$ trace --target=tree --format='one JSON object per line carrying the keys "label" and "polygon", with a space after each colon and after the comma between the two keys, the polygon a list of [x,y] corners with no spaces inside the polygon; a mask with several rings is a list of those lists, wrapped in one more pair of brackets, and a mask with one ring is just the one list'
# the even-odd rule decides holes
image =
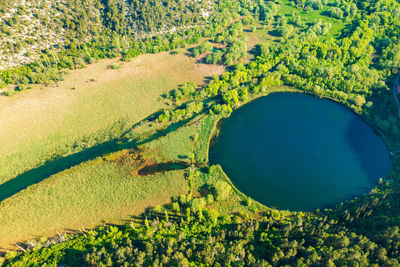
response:
{"label": "tree", "polygon": [[230,90],[226,92],[223,96],[224,102],[230,106],[231,107],[232,107],[236,106],[239,102],[239,95],[237,90],[235,88],[234,90]]}
{"label": "tree", "polygon": [[353,100],[355,104],[359,107],[363,106],[366,102],[365,97],[361,95],[357,95],[353,97]]}
{"label": "tree", "polygon": [[287,24],[283,25],[279,27],[278,26],[277,32],[279,36],[283,37],[287,37],[292,33],[293,29],[294,28],[290,25],[285,25]]}
{"label": "tree", "polygon": [[230,185],[227,182],[223,181],[217,181],[215,185],[214,186],[214,190],[216,197],[215,197],[217,201],[219,201],[224,200],[228,198],[230,194],[232,189]]}
{"label": "tree", "polygon": [[255,49],[255,54],[256,56],[260,56],[264,57],[268,55],[270,51],[269,49],[269,45],[266,43],[260,43],[262,44],[258,44]]}

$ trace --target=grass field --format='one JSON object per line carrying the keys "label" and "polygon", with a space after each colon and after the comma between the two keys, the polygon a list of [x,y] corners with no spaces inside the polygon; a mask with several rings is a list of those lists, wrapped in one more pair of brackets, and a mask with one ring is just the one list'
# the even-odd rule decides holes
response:
{"label": "grass field", "polygon": [[154,157],[155,160],[159,162],[178,161],[190,161],[190,157],[193,156],[196,162],[202,164],[206,163],[208,160],[208,139],[215,122],[216,118],[212,116],[201,117],[202,118],[196,118],[186,126],[182,127],[171,133],[150,143],[144,145],[140,147],[146,151],[144,155],[146,157]]}
{"label": "grass field", "polygon": [[[338,35],[344,27],[344,21],[328,17],[323,15],[323,12],[327,10],[327,5],[321,10],[308,10],[310,11],[300,10],[295,7],[293,1],[289,0],[279,0],[280,6],[277,13],[279,16],[286,17],[290,17],[295,12],[306,24],[318,22],[320,20],[331,23],[332,26],[327,35],[320,38],[324,39],[328,39],[329,37],[333,37]],[[333,3],[335,1],[329,1],[328,5]]]}
{"label": "grass field", "polygon": [[[144,176],[137,175],[137,165],[133,164],[127,160],[117,160],[129,156],[126,150],[99,157],[54,175],[39,183],[33,185],[0,203],[0,248],[6,249],[11,248],[13,243],[25,241],[43,236],[53,236],[58,232],[62,233],[69,230],[76,230],[82,227],[90,228],[105,222],[122,223],[133,215],[139,215],[144,212],[146,208],[169,203],[172,197],[188,193],[188,183],[185,179],[185,170],[162,172]],[[189,161],[190,155],[194,155],[196,162],[203,164],[208,160],[208,141],[216,121],[217,116],[202,116],[191,121],[185,126],[139,147],[140,154],[144,161],[153,164],[175,161]],[[234,202],[229,202],[231,206],[238,206],[239,197],[233,195]]]}
{"label": "grass field", "polygon": [[[169,106],[160,96],[189,80],[201,85],[211,74],[221,74],[225,69],[221,66],[199,64],[183,53],[172,55],[168,53],[141,55],[130,62],[124,62],[119,70],[111,70],[106,67],[118,60],[105,60],[88,66],[84,69],[71,71],[66,80],[50,87],[42,88],[38,86],[29,91],[18,94],[12,97],[0,96],[0,184],[51,159],[71,154],[118,136],[126,129],[159,109]],[[148,207],[169,203],[172,196],[185,194],[188,190],[183,171],[175,171],[147,176],[134,176],[131,169],[123,164],[103,160],[99,158],[58,173],[16,194],[0,203],[0,247],[9,249],[11,244],[42,236],[51,236],[69,229],[77,230],[81,227],[94,227],[103,221],[120,223],[131,215],[139,215]],[[139,128],[139,132],[148,130]]]}
{"label": "grass field", "polygon": [[122,223],[126,220],[130,220],[132,215],[139,215],[144,212],[145,208],[169,203],[172,197],[187,193],[188,187],[184,177],[184,171],[175,171],[147,176],[132,176],[131,171],[121,164],[106,162],[99,160],[85,163],[55,175],[11,197],[0,203],[0,248],[12,248],[11,244],[44,236],[54,236],[58,232],[62,233],[71,229],[75,231],[82,227],[89,228],[94,227],[104,222],[111,223]]}
{"label": "grass field", "polygon": [[52,158],[78,151],[82,148],[89,147],[97,142],[103,142],[120,133],[120,126],[116,122],[124,120],[127,125],[131,125],[158,110],[167,106],[159,99],[162,94],[176,88],[181,84],[188,81],[194,81],[199,84],[204,82],[205,78],[223,72],[223,66],[196,64],[195,60],[182,54],[172,55],[167,53],[141,55],[130,62],[123,63],[122,68],[114,71],[106,68],[117,60],[106,60],[90,65],[84,69],[71,71],[66,80],[52,87],[43,89],[35,88],[31,91],[18,94],[12,97],[0,96],[0,184],[27,170],[31,169]]}

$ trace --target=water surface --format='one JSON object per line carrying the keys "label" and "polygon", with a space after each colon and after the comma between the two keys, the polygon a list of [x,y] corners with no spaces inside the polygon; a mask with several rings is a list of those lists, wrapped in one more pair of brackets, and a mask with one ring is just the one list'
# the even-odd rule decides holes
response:
{"label": "water surface", "polygon": [[351,199],[369,191],[375,186],[378,179],[387,175],[391,164],[389,153],[381,138],[358,116],[342,106],[330,100],[316,98],[307,94],[277,93],[256,100],[233,112],[230,118],[224,121],[217,142],[210,149],[210,163],[220,164],[237,188],[250,197],[268,206],[283,209],[308,211],[318,208],[330,207],[342,201]]}

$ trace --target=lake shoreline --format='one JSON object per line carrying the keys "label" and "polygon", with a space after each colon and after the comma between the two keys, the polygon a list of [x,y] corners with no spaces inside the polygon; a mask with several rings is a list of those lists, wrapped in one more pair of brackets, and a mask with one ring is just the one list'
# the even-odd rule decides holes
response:
{"label": "lake shoreline", "polygon": [[[349,107],[337,99],[330,96],[320,95],[310,92],[303,91],[298,89],[290,88],[292,89],[284,88],[286,89],[272,91],[253,98],[245,102],[233,110],[233,112],[242,107],[252,102],[257,99],[268,96],[275,93],[293,93],[304,94],[312,96],[316,98],[323,99],[328,99],[340,105],[359,117],[372,128],[378,136],[382,138],[388,150],[391,152],[396,149],[395,145],[393,144],[394,140],[388,140],[392,138],[389,137],[371,121],[364,116],[353,109]],[[214,138],[218,138],[219,131],[223,124],[223,121],[229,118],[232,113],[226,116],[221,116],[217,119],[212,131],[211,132],[215,136],[210,136],[210,140]],[[209,147],[214,145],[215,143],[210,144],[209,141]]]}
{"label": "lake shoreline", "polygon": [[[363,116],[362,115],[336,99],[332,97],[316,95],[316,94],[295,89],[282,88],[278,89],[275,88],[274,90],[262,95],[258,96],[247,101],[233,110],[235,111],[247,104],[251,103],[255,100],[269,95],[273,93],[296,93],[309,95],[319,99],[324,98],[328,99],[338,104],[342,107],[344,107],[346,111],[351,110],[353,115],[360,119],[368,126],[372,129],[373,133],[380,139],[381,139],[386,149],[390,152],[391,150],[391,141],[387,140],[387,136],[370,121]],[[226,119],[230,118],[233,112],[226,116],[217,115],[220,117],[216,119],[212,130],[209,137],[209,150],[218,142],[219,134],[220,136],[222,126],[223,126]],[[350,201],[355,198],[354,197],[344,200],[328,206],[334,207],[344,202]],[[390,157],[390,166],[389,171],[382,177],[387,177],[394,163],[392,157]],[[367,194],[377,187],[375,183],[371,189],[361,195]],[[209,151],[207,161],[210,161],[210,153]],[[249,196],[241,191],[235,187],[240,192],[244,195]],[[261,204],[267,207],[271,208],[271,205],[267,205]],[[228,174],[226,174],[227,178],[230,179]],[[231,180],[229,184],[234,184]],[[226,171],[222,170],[224,173]],[[314,212],[310,210],[309,212]]]}

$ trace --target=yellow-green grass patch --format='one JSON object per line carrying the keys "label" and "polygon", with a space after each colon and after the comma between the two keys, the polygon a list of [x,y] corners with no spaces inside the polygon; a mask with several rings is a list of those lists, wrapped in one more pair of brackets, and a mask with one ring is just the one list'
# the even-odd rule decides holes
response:
{"label": "yellow-green grass patch", "polygon": [[143,55],[136,58],[131,62],[123,62],[121,69],[115,70],[107,69],[107,66],[118,61],[117,59],[100,61],[83,69],[71,71],[65,80],[52,87],[48,87],[40,90],[38,86],[27,92],[20,93],[12,97],[0,96],[0,184],[24,172],[37,166],[55,156],[75,152],[73,144],[85,139],[90,136],[98,136],[97,140],[105,139],[110,134],[115,122],[123,120],[129,125],[139,121],[159,109],[166,107],[166,103],[160,100],[161,95],[188,81],[194,81],[199,84],[204,82],[205,77],[222,73],[224,68],[220,66],[201,64],[196,64],[195,60],[183,54],[173,55],[165,53]]}
{"label": "yellow-green grass patch", "polygon": [[148,207],[169,203],[172,197],[188,193],[188,185],[184,175],[184,171],[174,171],[146,176],[131,176],[131,170],[122,165],[97,159],[77,166],[68,170],[57,174],[11,197],[0,203],[0,248],[11,248],[12,244],[44,236],[54,236],[58,232],[62,233],[71,229],[76,230],[82,227],[91,228],[104,222],[111,223],[122,223],[126,220],[130,220],[132,215],[140,215]]}
{"label": "yellow-green grass patch", "polygon": [[323,14],[325,12],[330,8],[329,4],[331,4],[335,1],[329,1],[328,5],[325,5],[322,10],[314,10],[312,9],[307,11],[305,10],[301,10],[297,8],[293,1],[289,0],[279,0],[278,15],[287,17],[291,17],[295,13],[306,23],[315,23],[321,20],[321,21],[331,23],[332,26],[329,32],[326,36],[322,36],[321,39],[327,39],[339,35],[341,31],[344,27],[344,21],[332,18]]}
{"label": "yellow-green grass patch", "polygon": [[153,158],[156,162],[185,161],[190,162],[192,156],[194,158],[195,162],[203,166],[208,160],[208,156],[209,138],[215,122],[218,116],[206,115],[200,115],[191,121],[185,126],[180,128],[175,131],[170,133],[163,137],[157,139],[140,147],[144,151],[143,156],[146,158]]}

